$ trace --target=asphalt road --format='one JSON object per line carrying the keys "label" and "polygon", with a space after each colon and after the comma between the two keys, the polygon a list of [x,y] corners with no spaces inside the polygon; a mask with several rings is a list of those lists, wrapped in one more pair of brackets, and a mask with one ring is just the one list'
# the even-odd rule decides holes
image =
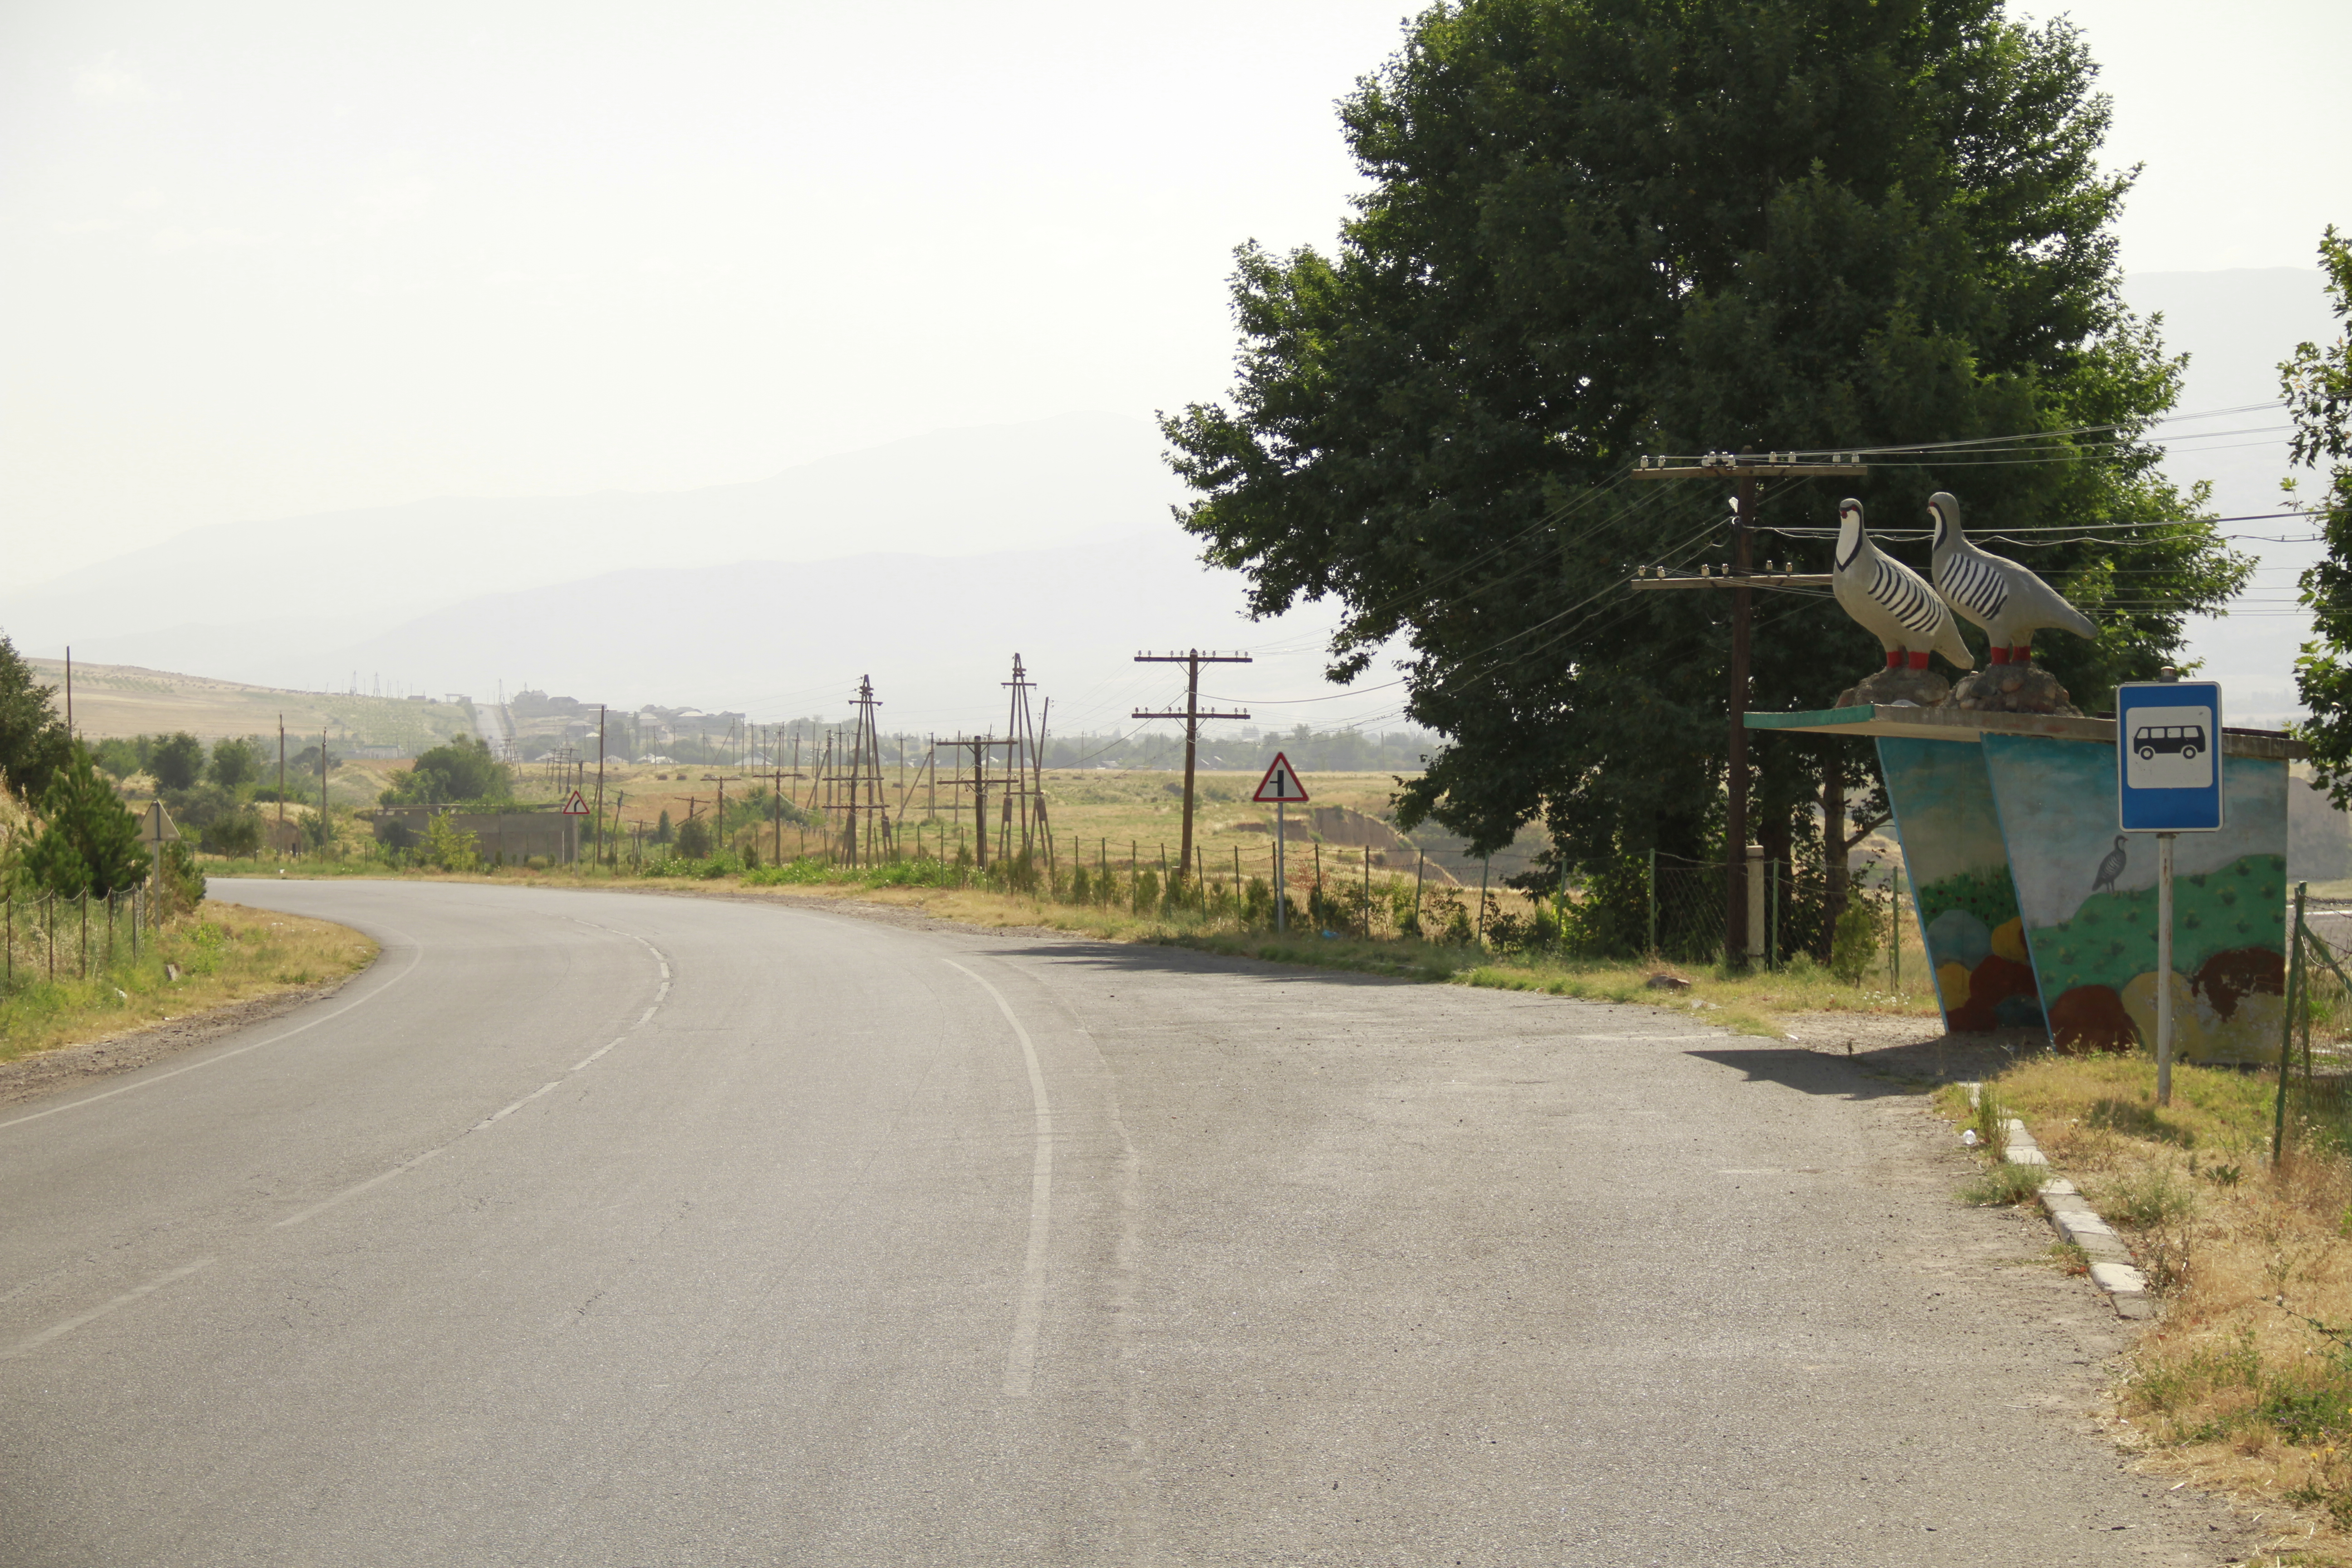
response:
{"label": "asphalt road", "polygon": [[216,883],[217,896],[351,922],[383,942],[381,961],[333,999],[129,1075],[0,1111],[0,1557],[9,1564],[1797,1564],[2220,1563],[2243,1545],[2218,1506],[2126,1472],[2085,1417],[2121,1331],[2089,1288],[2039,1264],[2040,1224],[1953,1204],[1963,1164],[1941,1124],[1843,1062],[1726,1035],[1671,1012],[1292,971],[1167,951],[932,930],[801,907],[474,886]]}

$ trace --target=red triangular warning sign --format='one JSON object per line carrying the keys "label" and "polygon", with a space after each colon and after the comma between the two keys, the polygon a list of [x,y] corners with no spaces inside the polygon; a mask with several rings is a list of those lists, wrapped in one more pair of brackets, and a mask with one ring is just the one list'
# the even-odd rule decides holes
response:
{"label": "red triangular warning sign", "polygon": [[1305,804],[1309,797],[1297,774],[1283,753],[1277,752],[1253,797],[1257,803]]}
{"label": "red triangular warning sign", "polygon": [[574,789],[562,808],[562,814],[575,816],[589,815],[589,809],[583,799],[581,790]]}

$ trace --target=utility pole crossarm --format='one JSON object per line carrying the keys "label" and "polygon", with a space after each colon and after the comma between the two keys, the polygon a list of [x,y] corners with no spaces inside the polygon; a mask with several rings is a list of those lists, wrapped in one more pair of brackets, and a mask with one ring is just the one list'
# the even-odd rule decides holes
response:
{"label": "utility pole crossarm", "polygon": [[1179,721],[1198,720],[1251,720],[1252,714],[1247,711],[1186,710],[1135,710],[1129,716],[1136,720],[1167,719]]}

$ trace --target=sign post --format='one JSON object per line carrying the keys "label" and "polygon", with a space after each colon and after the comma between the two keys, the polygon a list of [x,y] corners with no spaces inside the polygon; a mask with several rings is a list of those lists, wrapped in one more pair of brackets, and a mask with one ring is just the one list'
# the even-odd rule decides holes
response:
{"label": "sign post", "polygon": [[2173,844],[2179,832],[2220,831],[2225,816],[2221,759],[2223,698],[2218,682],[2180,682],[2168,668],[2160,681],[2123,683],[2116,688],[2118,826],[2123,832],[2154,832],[2158,837],[2157,1103],[2168,1107],[2174,1042],[2173,972]]}
{"label": "sign post", "polygon": [[1286,880],[1285,874],[1286,805],[1291,802],[1306,803],[1309,797],[1293,767],[1288,763],[1286,754],[1278,752],[1253,797],[1257,803],[1274,802],[1278,808],[1275,842],[1275,906],[1276,932],[1281,934],[1286,928]]}
{"label": "sign post", "polygon": [[589,808],[579,787],[573,787],[561,810],[562,815],[567,818],[567,862],[576,863],[579,828],[578,819],[589,814]]}

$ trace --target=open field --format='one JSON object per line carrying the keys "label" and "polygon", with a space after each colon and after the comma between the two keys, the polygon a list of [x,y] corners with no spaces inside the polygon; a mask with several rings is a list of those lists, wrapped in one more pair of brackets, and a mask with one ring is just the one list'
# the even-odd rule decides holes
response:
{"label": "open field", "polygon": [[[255,734],[274,734],[282,715],[289,735],[313,738],[325,728],[336,751],[360,745],[397,747],[406,754],[473,730],[470,710],[466,705],[333,693],[292,691],[126,666],[76,663],[73,672],[73,716],[76,731],[89,739],[185,731],[207,741]],[[43,681],[59,688],[53,702],[63,712],[63,660],[28,658]]]}

